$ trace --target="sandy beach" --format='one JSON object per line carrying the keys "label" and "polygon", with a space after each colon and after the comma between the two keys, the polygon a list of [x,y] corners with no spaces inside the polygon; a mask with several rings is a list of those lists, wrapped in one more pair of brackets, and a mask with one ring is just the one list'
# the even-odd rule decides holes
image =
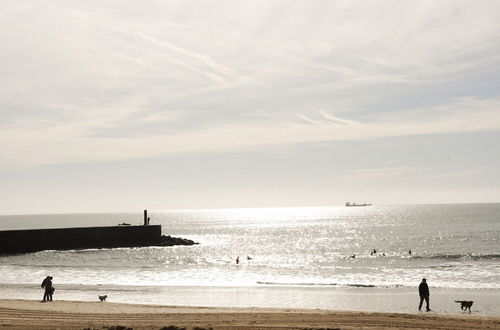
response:
{"label": "sandy beach", "polygon": [[101,329],[105,328],[112,329],[160,329],[171,326],[193,329],[324,329],[453,329],[492,329],[500,327],[500,318],[469,315],[440,315],[433,313],[416,313],[412,314],[359,312],[320,310],[253,308],[176,307],[112,303],[68,301],[55,301],[47,304],[32,300],[18,300],[2,299],[0,303],[0,329]]}

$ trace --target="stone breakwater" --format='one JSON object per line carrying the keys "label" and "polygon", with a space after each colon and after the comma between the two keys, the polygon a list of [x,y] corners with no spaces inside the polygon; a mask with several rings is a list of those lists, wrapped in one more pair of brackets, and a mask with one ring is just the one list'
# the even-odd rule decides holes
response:
{"label": "stone breakwater", "polygon": [[69,228],[43,229],[0,231],[0,254],[26,253],[47,250],[62,250],[104,248],[133,247],[156,246],[191,245],[198,244],[193,241],[187,239],[161,235],[161,225],[131,226],[121,226],[95,227]]}

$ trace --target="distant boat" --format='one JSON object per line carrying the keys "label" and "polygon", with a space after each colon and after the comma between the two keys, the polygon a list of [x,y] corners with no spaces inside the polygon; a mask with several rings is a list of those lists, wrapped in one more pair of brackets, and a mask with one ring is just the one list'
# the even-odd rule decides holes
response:
{"label": "distant boat", "polygon": [[370,206],[373,204],[367,203],[360,204],[354,203],[346,202],[345,206],[348,207],[357,207]]}

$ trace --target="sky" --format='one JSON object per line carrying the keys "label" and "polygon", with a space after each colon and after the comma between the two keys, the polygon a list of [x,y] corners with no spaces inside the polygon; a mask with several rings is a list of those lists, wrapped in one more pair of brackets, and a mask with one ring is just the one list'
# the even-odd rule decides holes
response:
{"label": "sky", "polygon": [[500,202],[500,1],[324,1],[320,0],[192,1],[108,1],[17,1],[0,1],[0,214],[59,213],[254,207],[336,206],[349,202],[370,202],[376,205],[399,204]]}

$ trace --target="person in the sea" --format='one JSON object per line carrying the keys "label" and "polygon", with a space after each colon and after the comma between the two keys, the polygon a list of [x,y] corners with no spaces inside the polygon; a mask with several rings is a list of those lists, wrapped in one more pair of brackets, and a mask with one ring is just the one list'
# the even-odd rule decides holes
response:
{"label": "person in the sea", "polygon": [[236,264],[239,264],[239,255],[236,259]]}
{"label": "person in the sea", "polygon": [[44,294],[42,302],[48,301],[52,301],[52,294],[53,296],[54,289],[52,285],[52,281],[53,277],[51,276],[47,276],[43,281],[41,285],[42,288],[44,288]]}
{"label": "person in the sea", "polygon": [[420,300],[419,307],[419,311],[421,311],[421,309],[424,299],[426,302],[426,311],[428,312],[432,311],[431,310],[429,306],[429,297],[430,295],[428,286],[426,282],[426,278],[423,278],[422,281],[419,286],[419,292]]}

